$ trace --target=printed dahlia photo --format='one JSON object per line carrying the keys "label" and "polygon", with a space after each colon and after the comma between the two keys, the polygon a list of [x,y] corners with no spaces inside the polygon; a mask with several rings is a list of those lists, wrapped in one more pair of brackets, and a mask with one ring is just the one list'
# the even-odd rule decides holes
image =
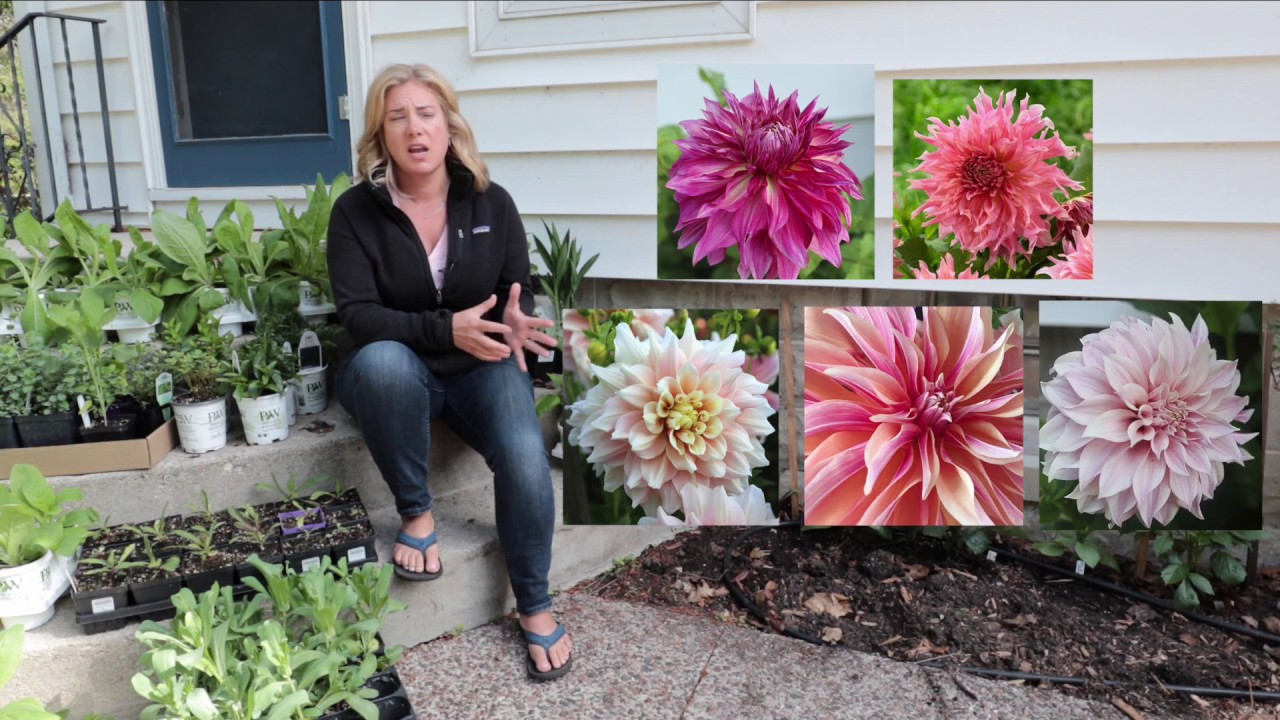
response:
{"label": "printed dahlia photo", "polygon": [[[1248,447],[1258,435],[1253,424],[1261,377],[1258,330],[1251,315],[1257,315],[1258,303],[1204,303],[1194,308],[1183,302],[1170,309],[1151,302],[1131,304],[1144,308],[1112,318],[1099,308],[1095,325],[1106,323],[1104,328],[1083,334],[1080,326],[1100,304],[1082,301],[1042,303],[1042,349],[1051,348],[1057,357],[1045,357],[1047,378],[1040,386],[1046,410],[1039,432],[1042,467],[1041,526],[1065,526],[1073,516],[1102,516],[1108,527],[1249,530],[1258,528],[1261,487],[1255,452]],[[1248,379],[1241,373],[1242,358],[1257,369]],[[1072,317],[1076,327],[1061,327],[1058,317]]]}
{"label": "printed dahlia photo", "polygon": [[761,279],[872,278],[873,236],[870,196],[863,176],[871,174],[873,74],[862,66],[745,66],[725,68],[724,73],[698,68],[704,87],[690,86],[693,68],[662,68],[659,79],[659,109],[669,122],[659,128],[659,278]]}
{"label": "printed dahlia photo", "polygon": [[816,526],[858,526],[1021,525],[1023,520],[1023,349],[1019,311],[999,313],[988,307],[811,307],[805,309],[804,386],[804,523]]}
{"label": "printed dahlia photo", "polygon": [[778,357],[776,311],[741,310],[685,311],[645,310],[566,310],[566,332],[580,333],[587,348],[581,393],[566,402],[565,485],[565,524],[755,525],[777,523],[777,440],[775,427]]}
{"label": "printed dahlia photo", "polygon": [[895,265],[907,271],[898,275],[921,279],[1017,278],[1092,279],[1092,82],[1087,80],[979,81],[900,80],[894,82]]}

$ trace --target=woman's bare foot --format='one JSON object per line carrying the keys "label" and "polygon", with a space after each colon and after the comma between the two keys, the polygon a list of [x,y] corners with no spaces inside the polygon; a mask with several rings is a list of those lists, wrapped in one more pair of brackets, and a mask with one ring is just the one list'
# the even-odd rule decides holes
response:
{"label": "woman's bare foot", "polygon": [[[573,642],[567,632],[551,647],[549,655],[540,645],[528,644],[528,651],[534,662],[539,672],[545,672],[562,667],[570,659],[573,649]],[[549,610],[532,615],[519,615],[519,623],[523,629],[539,635],[549,635],[555,631],[557,623]]]}
{"label": "woman's bare foot", "polygon": [[[428,572],[433,574],[441,569],[438,544],[431,545],[425,553],[400,543],[396,543],[394,547],[394,562],[407,570],[416,573]],[[430,511],[421,515],[410,518],[402,518],[402,531],[414,538],[425,538],[435,531],[434,515]]]}

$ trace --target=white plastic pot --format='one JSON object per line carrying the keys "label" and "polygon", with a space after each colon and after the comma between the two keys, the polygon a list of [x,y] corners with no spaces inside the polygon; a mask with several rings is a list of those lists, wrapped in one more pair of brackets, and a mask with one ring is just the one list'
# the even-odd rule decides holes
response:
{"label": "white plastic pot", "polygon": [[0,335],[17,335],[21,336],[23,333],[23,327],[20,319],[21,307],[14,303],[10,302],[6,302],[0,305]]}
{"label": "white plastic pot", "polygon": [[309,323],[322,322],[324,317],[336,311],[336,306],[323,295],[319,288],[306,281],[300,281],[298,289],[299,297],[298,313],[304,317]]}
{"label": "white plastic pot", "polygon": [[29,631],[46,623],[54,616],[57,600],[69,586],[68,558],[62,558],[47,551],[39,560],[18,567],[0,569],[0,624],[7,628],[20,623]]}
{"label": "white plastic pot", "polygon": [[287,412],[288,424],[291,427],[295,425],[297,420],[297,406],[299,394],[298,389],[298,385],[296,381],[291,381],[286,384],[286,401],[285,403]]}
{"label": "white plastic pot", "polygon": [[317,414],[324,411],[327,406],[327,378],[326,373],[327,365],[314,368],[309,368],[300,372],[297,377],[300,388],[298,399],[298,413],[305,415]]}
{"label": "white plastic pot", "polygon": [[288,414],[286,403],[286,394],[274,393],[257,398],[242,398],[237,400],[246,440],[250,444],[268,444],[287,439],[289,433]]}
{"label": "white plastic pot", "polygon": [[184,451],[190,454],[202,454],[223,448],[226,444],[227,428],[227,415],[226,398],[221,398],[195,403],[183,403],[177,398],[172,404],[180,441]]}
{"label": "white plastic pot", "polygon": [[212,316],[219,320],[219,334],[237,336],[243,335],[243,323],[255,321],[257,317],[245,304],[232,298],[229,289],[223,288],[217,288],[218,292],[222,294],[226,302],[211,312]]}
{"label": "white plastic pot", "polygon": [[138,327],[121,327],[116,329],[119,340],[123,344],[138,344],[150,342],[154,339],[155,324]]}

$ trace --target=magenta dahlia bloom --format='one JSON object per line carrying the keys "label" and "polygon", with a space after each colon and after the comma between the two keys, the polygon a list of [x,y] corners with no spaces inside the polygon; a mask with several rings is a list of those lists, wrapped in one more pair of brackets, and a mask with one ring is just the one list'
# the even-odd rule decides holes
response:
{"label": "magenta dahlia bloom", "polygon": [[1201,519],[1201,501],[1212,498],[1224,475],[1224,463],[1242,463],[1252,458],[1241,446],[1257,433],[1239,433],[1233,423],[1244,423],[1251,415],[1247,397],[1236,394],[1240,379],[1235,361],[1217,360],[1203,319],[1198,316],[1189,330],[1175,314],[1172,324],[1156,318],[1150,324],[1129,317],[1082,339],[1082,349],[1056,359],[1052,380],[1042,384],[1044,396],[1051,406],[1040,432],[1040,447],[1045,450],[1044,472],[1050,481],[1079,481],[1069,498],[1075,499],[1081,512],[1102,513],[1117,526],[1136,514],[1147,528],[1155,522],[1169,524],[1182,507]]}
{"label": "magenta dahlia bloom", "polygon": [[1023,521],[1023,363],[1019,321],[994,329],[990,307],[926,307],[920,320],[911,307],[851,308],[805,308],[805,523],[812,525],[1020,525]]}
{"label": "magenta dahlia bloom", "polygon": [[822,121],[827,109],[816,109],[817,97],[801,111],[795,91],[785,101],[776,98],[772,87],[762,96],[757,83],[753,93],[740,99],[725,91],[726,108],[707,98],[703,119],[680,123],[690,137],[675,142],[684,152],[672,167],[667,187],[673,191],[680,210],[678,248],[695,247],[694,264],[706,257],[712,266],[723,261],[726,249],[737,244],[740,255],[740,277],[795,279],[808,264],[810,249],[835,266],[841,266],[840,245],[849,241],[848,227],[852,217],[847,196],[861,200],[861,182],[843,162],[844,149],[852,145],[840,137],[850,126],[838,127]]}
{"label": "magenta dahlia bloom", "polygon": [[938,225],[941,238],[953,233],[958,244],[970,252],[990,251],[989,262],[1002,258],[1011,265],[1021,256],[1050,243],[1048,216],[1058,217],[1063,212],[1054,192],[1084,187],[1048,160],[1075,157],[1075,150],[1065,145],[1057,134],[1048,134],[1054,127],[1052,121],[1043,116],[1043,105],[1029,105],[1027,97],[1022,99],[1017,119],[1013,120],[1015,91],[1000,95],[995,105],[981,89],[974,106],[956,125],[931,117],[930,135],[916,135],[937,149],[924,153],[914,171],[928,173],[929,177],[911,181],[910,188],[926,191],[929,199],[914,212],[927,214],[925,225]]}

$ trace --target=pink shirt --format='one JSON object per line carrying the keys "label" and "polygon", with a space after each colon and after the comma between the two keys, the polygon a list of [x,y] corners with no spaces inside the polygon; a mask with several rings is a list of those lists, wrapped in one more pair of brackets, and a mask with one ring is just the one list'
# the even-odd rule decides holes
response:
{"label": "pink shirt", "polygon": [[[444,286],[445,275],[448,259],[448,226],[446,222],[434,247],[428,255],[428,263],[437,290],[442,290]],[[399,192],[391,191],[391,197],[396,207],[402,209]]]}

